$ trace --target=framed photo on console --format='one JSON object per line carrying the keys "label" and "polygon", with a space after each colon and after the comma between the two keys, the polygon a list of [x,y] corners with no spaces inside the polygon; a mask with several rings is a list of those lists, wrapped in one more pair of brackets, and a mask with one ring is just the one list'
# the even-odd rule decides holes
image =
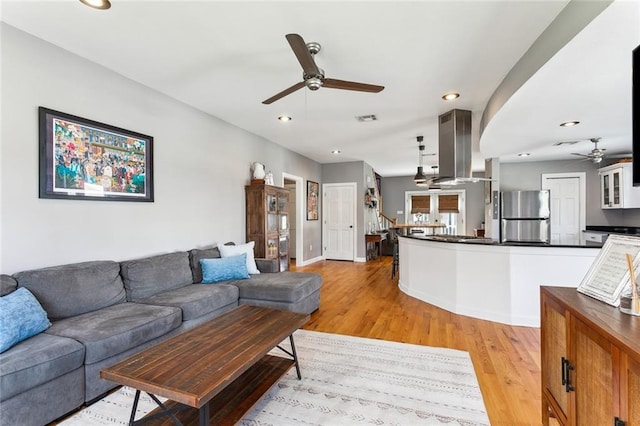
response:
{"label": "framed photo on console", "polygon": [[634,260],[634,269],[638,271],[640,263],[640,238],[620,235],[610,235],[597,256],[577,289],[577,291],[617,307],[620,303],[620,294],[630,282],[630,274],[626,257],[627,252]]}
{"label": "framed photo on console", "polygon": [[39,107],[39,197],[66,199],[153,202],[153,137],[102,123],[42,107]]}

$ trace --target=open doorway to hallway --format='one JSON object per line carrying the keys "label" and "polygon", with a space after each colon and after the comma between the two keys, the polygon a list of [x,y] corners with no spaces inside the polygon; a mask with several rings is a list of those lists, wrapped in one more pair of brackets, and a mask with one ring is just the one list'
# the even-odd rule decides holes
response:
{"label": "open doorway to hallway", "polygon": [[304,198],[303,197],[303,178],[291,174],[283,173],[283,187],[289,191],[289,210],[288,214],[289,218],[289,257],[291,265],[299,264],[303,264],[303,225],[302,221],[304,217],[302,212]]}

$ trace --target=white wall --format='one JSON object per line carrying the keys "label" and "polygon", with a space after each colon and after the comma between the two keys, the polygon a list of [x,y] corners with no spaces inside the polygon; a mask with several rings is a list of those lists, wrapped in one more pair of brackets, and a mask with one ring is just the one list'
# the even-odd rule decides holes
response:
{"label": "white wall", "polygon": [[[100,259],[122,260],[230,241],[243,241],[245,236],[245,212],[244,187],[250,180],[250,162],[261,161],[277,176],[286,172],[320,182],[321,172],[319,164],[166,96],[5,24],[0,22],[1,52],[0,215],[0,272],[9,274],[22,270],[66,263]],[[38,199],[38,105],[127,129],[154,137],[155,203]],[[319,247],[321,240],[320,221],[304,223],[305,241]]]}
{"label": "white wall", "polygon": [[600,206],[600,182],[598,172],[599,168],[614,162],[616,160],[606,160],[598,165],[579,159],[574,160],[544,161],[537,162],[500,163],[500,187],[501,191],[524,190],[539,190],[541,186],[541,175],[547,173],[586,172],[586,226],[640,226],[640,209],[621,209],[603,210]]}

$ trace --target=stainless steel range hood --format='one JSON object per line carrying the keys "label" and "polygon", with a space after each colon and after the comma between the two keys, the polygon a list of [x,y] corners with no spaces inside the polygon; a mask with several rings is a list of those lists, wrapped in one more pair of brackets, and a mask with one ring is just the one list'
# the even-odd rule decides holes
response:
{"label": "stainless steel range hood", "polygon": [[455,109],[439,116],[439,177],[432,180],[433,183],[445,185],[453,185],[468,182],[476,182],[483,179],[472,177],[472,158],[471,133],[472,115],[471,111]]}

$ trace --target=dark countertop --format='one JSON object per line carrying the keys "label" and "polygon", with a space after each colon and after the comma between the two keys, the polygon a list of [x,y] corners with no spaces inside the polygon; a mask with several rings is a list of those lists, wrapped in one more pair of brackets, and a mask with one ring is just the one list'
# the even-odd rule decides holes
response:
{"label": "dark countertop", "polygon": [[600,232],[605,233],[627,235],[640,235],[640,227],[626,226],[590,226],[586,226],[586,231]]}
{"label": "dark countertop", "polygon": [[404,236],[400,234],[400,237],[420,240],[450,243],[454,243],[480,245],[501,246],[541,247],[555,247],[578,248],[599,248],[592,245],[586,245],[586,243],[577,245],[555,244],[536,243],[518,242],[512,242],[502,243],[497,240],[486,238],[480,238],[469,236],[447,235],[426,235],[428,236],[410,235]]}

